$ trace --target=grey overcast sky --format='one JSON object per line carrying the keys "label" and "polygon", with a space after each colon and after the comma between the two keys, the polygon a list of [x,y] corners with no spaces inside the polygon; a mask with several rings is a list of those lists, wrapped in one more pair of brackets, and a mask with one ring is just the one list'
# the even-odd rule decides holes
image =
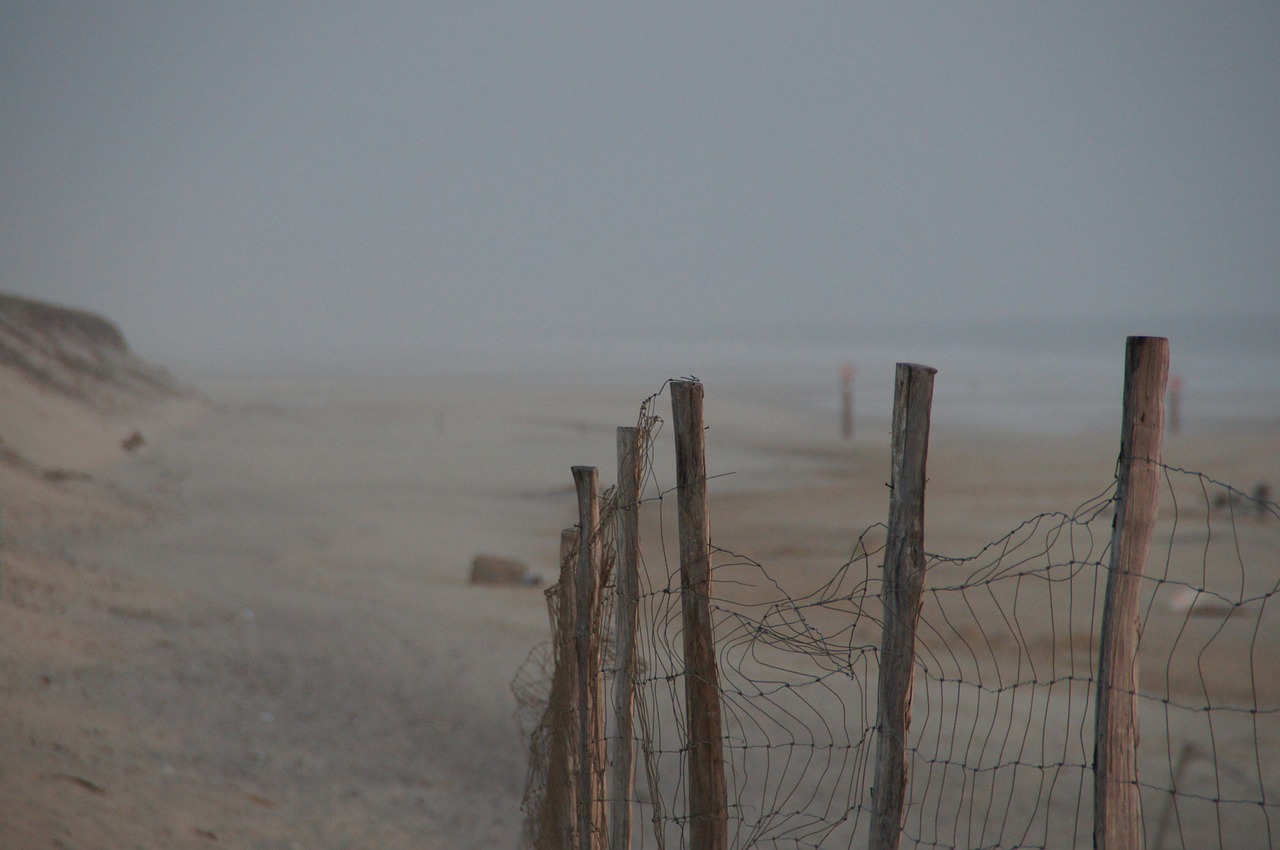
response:
{"label": "grey overcast sky", "polygon": [[633,335],[708,324],[716,328],[1062,315],[1280,313],[1280,1],[1144,3],[582,2],[2,2],[0,13],[0,289],[92,309],[115,319],[143,354],[172,364],[424,353],[462,340],[491,345],[531,337],[563,337],[582,325]]}

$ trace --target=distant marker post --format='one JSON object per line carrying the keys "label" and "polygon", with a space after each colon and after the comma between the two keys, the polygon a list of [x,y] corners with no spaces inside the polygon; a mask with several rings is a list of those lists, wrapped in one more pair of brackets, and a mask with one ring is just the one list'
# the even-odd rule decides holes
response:
{"label": "distant marker post", "polygon": [[852,362],[844,362],[841,371],[842,397],[842,435],[845,440],[851,439],[854,433],[853,414],[853,385],[856,374],[856,368]]}
{"label": "distant marker post", "polygon": [[1169,383],[1168,417],[1169,431],[1171,435],[1180,433],[1181,417],[1181,397],[1183,385],[1183,378],[1179,375],[1173,375]]}

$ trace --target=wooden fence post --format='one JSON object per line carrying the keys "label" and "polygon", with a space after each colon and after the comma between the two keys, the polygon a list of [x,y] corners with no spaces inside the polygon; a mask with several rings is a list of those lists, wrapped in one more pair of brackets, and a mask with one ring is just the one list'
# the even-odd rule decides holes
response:
{"label": "wooden fence post", "polygon": [[924,543],[924,504],[927,453],[935,368],[899,362],[896,373],[891,456],[891,494],[882,593],[884,616],[879,661],[877,720],[878,733],[869,840],[870,850],[896,850],[899,846],[904,813],[907,782],[906,750],[913,692],[916,629],[920,611],[925,574]]}
{"label": "wooden fence post", "polygon": [[1140,586],[1153,535],[1158,505],[1164,414],[1164,396],[1168,375],[1169,347],[1167,338],[1131,337],[1127,339],[1121,448],[1116,483],[1115,511],[1102,624],[1096,693],[1094,771],[1094,846],[1100,850],[1137,850],[1141,840],[1141,808],[1137,761],[1138,721],[1137,696],[1137,659]]}
{"label": "wooden fence post", "polygon": [[638,578],[638,515],[642,462],[638,428],[620,426],[617,430],[617,492],[615,581],[616,585],[615,607],[616,621],[614,699],[616,746],[611,763],[610,797],[611,801],[609,850],[629,850],[631,846],[631,801],[634,790],[633,743],[633,716],[635,660],[635,641],[638,622],[639,583]]}
{"label": "wooden fence post", "polygon": [[579,850],[601,850],[605,839],[604,749],[605,745],[601,661],[601,584],[600,580],[598,475],[595,467],[573,466],[572,471],[576,487],[579,513],[579,538],[576,586],[575,648],[578,671],[578,700],[579,770],[576,790],[578,842]]}
{"label": "wooden fence post", "polygon": [[548,703],[550,728],[547,758],[547,786],[538,816],[535,847],[539,850],[573,848],[577,846],[576,819],[577,815],[576,794],[580,749],[576,707],[578,680],[575,640],[576,626],[576,553],[578,541],[578,530],[572,528],[562,531],[560,545],[560,578],[555,590],[555,604],[552,610],[552,622],[555,664]]}
{"label": "wooden fence post", "polygon": [[690,830],[690,850],[726,850],[728,830],[720,696],[710,606],[710,540],[706,504],[706,474],[702,384],[694,381],[671,381],[671,390],[676,452],[687,723],[688,737],[688,799]]}

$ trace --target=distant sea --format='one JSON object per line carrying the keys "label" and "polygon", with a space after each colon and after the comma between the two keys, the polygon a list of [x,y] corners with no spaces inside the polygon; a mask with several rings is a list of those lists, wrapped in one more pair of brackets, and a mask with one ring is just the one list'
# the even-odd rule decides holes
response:
{"label": "distant sea", "polygon": [[840,318],[806,324],[771,324],[752,327],[706,326],[656,330],[646,327],[585,328],[580,335],[513,333],[498,339],[404,341],[397,356],[395,340],[374,341],[362,357],[353,353],[325,361],[278,362],[251,369],[195,370],[210,375],[237,375],[430,379],[434,376],[558,383],[570,380],[589,386],[608,384],[635,391],[636,406],[667,379],[690,376],[703,380],[709,394],[724,392],[837,416],[840,403],[840,371],[845,362],[855,365],[855,411],[857,420],[886,427],[891,414],[895,363],[912,362],[936,367],[933,424],[1009,432],[1071,433],[1118,427],[1121,414],[1125,342],[1128,335],[1164,336],[1170,339],[1171,374],[1181,380],[1180,419],[1184,432],[1280,431],[1280,312],[1253,315],[1083,319],[1056,317],[969,320],[925,323],[846,321]]}
{"label": "distant sea", "polygon": [[855,404],[858,416],[883,421],[890,417],[895,363],[912,362],[936,367],[934,422],[1001,430],[1069,433],[1118,426],[1122,396],[1125,341],[1128,335],[1164,336],[1170,339],[1171,373],[1181,381],[1180,420],[1185,431],[1280,429],[1280,313],[1267,315],[1149,319],[1063,319],[964,320],[916,325],[906,322],[856,326],[835,321],[790,327],[702,328],[656,334],[622,330],[570,339],[508,339],[503,350],[450,351],[436,360],[450,371],[506,372],[531,381],[563,379],[566,374],[589,383],[624,379],[657,389],[666,378],[693,376],[707,383],[709,394],[719,387],[736,392],[763,389],[783,403],[837,410],[841,367],[847,362],[855,365]]}

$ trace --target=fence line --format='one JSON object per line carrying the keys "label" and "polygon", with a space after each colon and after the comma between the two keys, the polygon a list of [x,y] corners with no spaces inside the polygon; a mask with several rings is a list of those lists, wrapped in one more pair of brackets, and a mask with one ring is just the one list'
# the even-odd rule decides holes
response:
{"label": "fence line", "polygon": [[[914,715],[904,741],[904,813],[893,839],[915,847],[1073,847],[1090,843],[1095,833],[1095,732],[1100,686],[1101,619],[1115,546],[1112,525],[1122,509],[1118,478],[1074,511],[1037,514],[970,557],[924,554],[928,580],[922,591],[913,665]],[[1134,846],[1160,847],[1280,845],[1280,771],[1268,758],[1280,751],[1280,681],[1272,674],[1280,649],[1280,616],[1270,601],[1280,590],[1274,569],[1256,559],[1275,557],[1276,504],[1146,455],[1164,495],[1150,567],[1136,579],[1136,641],[1130,653],[1143,672],[1133,685],[1112,685],[1112,693],[1140,719],[1141,737],[1133,733],[1138,771],[1127,786],[1137,797]],[[887,527],[877,524],[860,535],[853,556],[815,590],[790,595],[762,563],[711,544],[708,606],[721,705],[727,847],[865,847],[871,838],[879,722],[874,695],[881,688]],[[614,717],[597,736],[607,743],[613,778],[595,800],[575,800],[561,789],[580,767],[555,761],[572,710],[562,706],[565,609],[558,587],[547,591],[557,645],[536,649],[514,685],[531,733],[526,842],[531,848],[583,846],[562,827],[564,808],[609,804],[610,822],[592,828],[611,847],[708,847],[691,812],[698,717],[689,717],[683,608],[687,583],[667,558],[665,510],[671,492],[657,487],[651,449],[660,427],[654,396],[641,406],[633,458],[649,494],[634,505],[612,491],[603,495],[597,534],[604,593],[596,623],[611,623],[615,604],[636,595],[634,662],[608,634],[599,653],[599,673],[617,688],[620,678],[633,684],[633,729]],[[639,547],[636,589],[620,593],[614,570],[616,522],[640,511],[657,511],[661,541]],[[636,783],[618,763],[624,739],[635,754]]]}

